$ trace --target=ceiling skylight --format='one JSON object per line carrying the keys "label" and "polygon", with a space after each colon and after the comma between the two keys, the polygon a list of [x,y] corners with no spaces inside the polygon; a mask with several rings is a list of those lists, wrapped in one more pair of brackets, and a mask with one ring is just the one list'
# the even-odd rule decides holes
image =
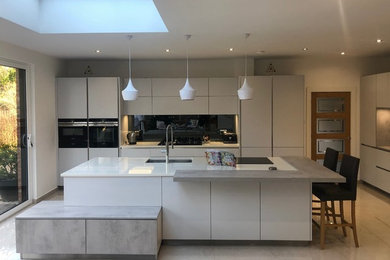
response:
{"label": "ceiling skylight", "polygon": [[0,17],[42,34],[75,33],[126,33],[149,32],[168,32],[166,27],[153,1],[154,0],[53,0],[2,0],[0,12]]}

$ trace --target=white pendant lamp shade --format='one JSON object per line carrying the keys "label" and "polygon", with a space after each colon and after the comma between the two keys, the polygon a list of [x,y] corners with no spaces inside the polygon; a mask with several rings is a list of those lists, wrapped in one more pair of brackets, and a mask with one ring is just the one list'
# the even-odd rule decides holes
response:
{"label": "white pendant lamp shade", "polygon": [[[253,98],[254,91],[253,90],[249,85],[247,81],[247,54],[245,54],[245,76],[243,84],[239,90],[236,92],[238,92],[238,96],[240,100],[249,100]],[[250,35],[251,34],[247,33],[245,35],[245,42],[246,42],[248,38]]]}
{"label": "white pendant lamp shade", "polygon": [[242,87],[238,90],[238,95],[240,100],[249,100],[253,98],[253,90],[249,85],[247,81],[247,78],[245,77]]}
{"label": "white pendant lamp shade", "polygon": [[[129,50],[128,48],[129,54],[129,79],[128,83],[126,87],[122,92],[122,96],[125,101],[129,101],[136,100],[138,96],[138,91],[134,86],[131,79],[131,60],[130,43],[129,45]],[[130,41],[132,39],[132,35],[130,35],[128,37]]]}
{"label": "white pendant lamp shade", "polygon": [[181,99],[182,100],[193,100],[195,97],[195,89],[192,88],[189,82],[189,80],[187,77],[184,87],[179,91]]}
{"label": "white pendant lamp shade", "polygon": [[[192,88],[189,82],[188,73],[188,43],[187,45],[187,54],[186,52],[187,58],[187,75],[185,84],[183,88],[179,91],[181,100],[186,101],[195,99],[195,89]],[[191,36],[192,35],[186,35],[187,43]]]}
{"label": "white pendant lamp shade", "polygon": [[126,87],[122,92],[122,96],[125,101],[127,101],[136,100],[138,96],[138,90],[136,89],[135,88],[132,82],[131,78],[129,78],[129,81]]}

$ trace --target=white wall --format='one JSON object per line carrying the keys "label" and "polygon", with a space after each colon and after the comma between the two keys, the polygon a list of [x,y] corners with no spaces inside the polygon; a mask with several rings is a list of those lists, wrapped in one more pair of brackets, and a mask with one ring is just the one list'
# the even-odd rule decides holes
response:
{"label": "white wall", "polygon": [[57,187],[57,151],[56,134],[57,130],[56,126],[55,91],[55,78],[61,69],[61,62],[57,59],[32,51],[25,49],[0,41],[0,59],[5,59],[29,64],[33,68],[32,83],[35,90],[33,97],[35,105],[34,121],[35,131],[32,128],[34,148],[36,159],[36,178],[34,200],[49,192]]}

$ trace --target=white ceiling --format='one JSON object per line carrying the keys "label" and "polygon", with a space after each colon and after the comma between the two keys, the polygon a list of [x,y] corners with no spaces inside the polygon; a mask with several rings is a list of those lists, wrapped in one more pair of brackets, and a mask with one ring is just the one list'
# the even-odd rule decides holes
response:
{"label": "white ceiling", "polygon": [[[365,56],[386,54],[390,53],[390,0],[384,0],[262,0],[154,0],[157,7],[169,31],[168,33],[136,33],[131,41],[132,47],[132,57],[140,59],[181,58],[185,57],[186,42],[184,34],[191,34],[192,36],[188,43],[191,58],[216,58],[242,56],[245,52],[244,33],[252,33],[247,42],[248,55],[255,56],[339,55],[342,50],[351,56]],[[127,58],[127,47],[129,42],[126,34],[40,34],[0,18],[0,40],[60,58]],[[376,44],[377,37],[385,41],[380,44]],[[96,48],[103,51],[99,54],[95,53]],[[232,53],[227,50],[231,47],[235,48]],[[303,51],[302,47],[308,47],[309,51]],[[165,52],[166,47],[170,49],[170,53]],[[264,51],[261,55],[255,52]]]}

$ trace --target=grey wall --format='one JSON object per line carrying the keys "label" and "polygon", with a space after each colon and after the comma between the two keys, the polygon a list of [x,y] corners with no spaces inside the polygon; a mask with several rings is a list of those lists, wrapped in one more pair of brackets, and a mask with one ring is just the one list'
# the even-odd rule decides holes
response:
{"label": "grey wall", "polygon": [[[237,58],[235,59],[195,59],[189,61],[189,77],[232,77],[244,75],[244,58]],[[88,65],[90,66],[93,73],[92,76],[118,76],[124,78],[128,78],[128,60],[66,60],[66,69],[63,76],[73,77],[84,76],[84,72]],[[186,73],[186,60],[132,60],[132,77],[185,77]],[[248,58],[248,75],[253,75],[254,71],[254,58]]]}

